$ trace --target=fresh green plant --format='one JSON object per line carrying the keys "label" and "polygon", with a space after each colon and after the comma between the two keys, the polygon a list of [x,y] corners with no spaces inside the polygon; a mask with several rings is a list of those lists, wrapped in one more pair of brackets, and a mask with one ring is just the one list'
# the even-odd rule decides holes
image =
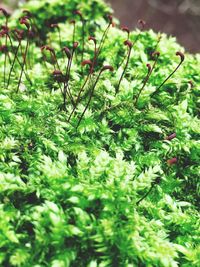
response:
{"label": "fresh green plant", "polygon": [[[81,1],[31,0],[8,18],[7,27],[5,23],[5,10],[1,17],[0,70],[0,266],[41,267],[45,266],[60,267],[74,266],[87,267],[119,266],[123,267],[140,266],[187,267],[200,265],[200,218],[199,214],[200,172],[199,162],[200,158],[200,101],[200,55],[190,55],[176,42],[175,38],[150,30],[144,32],[144,22],[140,20],[138,24],[143,27],[132,32],[126,27],[119,29],[117,20],[111,17],[112,10],[101,0]],[[76,14],[78,10],[83,17],[84,24]]]}

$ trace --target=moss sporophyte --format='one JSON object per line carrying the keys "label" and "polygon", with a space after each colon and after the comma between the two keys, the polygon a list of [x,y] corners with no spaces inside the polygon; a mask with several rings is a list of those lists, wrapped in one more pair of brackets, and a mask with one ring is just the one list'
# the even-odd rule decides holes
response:
{"label": "moss sporophyte", "polygon": [[112,10],[101,0],[29,0],[11,15],[4,9],[0,8],[0,216],[0,266],[53,266],[78,266],[82,267],[113,266],[142,266],[177,267],[200,266],[199,255],[199,195],[200,121],[199,90],[200,56],[186,53],[174,37],[146,29],[148,25],[143,20],[139,20],[134,31],[122,25],[112,15]]}
{"label": "moss sporophyte", "polygon": [[[81,99],[81,95],[86,86],[90,81],[100,67],[99,64],[99,59],[111,26],[114,26],[112,15],[107,15],[108,24],[103,33],[98,46],[97,43],[97,39],[93,36],[88,36],[88,41],[92,41],[94,44],[94,50],[92,63],[88,73],[78,93],[77,97],[74,96],[69,87],[71,70],[74,54],[75,54],[79,43],[75,41],[76,23],[75,19],[69,21],[74,25],[72,41],[73,41],[71,50],[67,47],[62,47],[61,34],[59,24],[55,23],[50,24],[50,29],[57,29],[59,37],[60,48],[61,50],[67,58],[66,70],[65,74],[59,75],[54,73],[55,81],[57,81],[63,97],[63,109],[66,110],[67,101],[69,101],[73,107],[72,111],[69,116],[68,121],[70,121],[71,117],[75,111],[78,104]],[[34,35],[36,27],[34,17],[28,10],[24,10],[23,15],[19,20],[20,24],[25,26],[26,30],[14,29],[12,31],[18,42],[16,50],[12,43],[12,38],[9,34],[10,29],[6,26],[8,23],[8,13],[2,9],[1,10],[6,20],[6,25],[2,26],[1,37],[6,36],[6,45],[1,47],[1,51],[5,53],[4,72],[4,84],[6,79],[6,71],[7,53],[9,56],[7,39],[9,39],[12,50],[14,54],[7,80],[7,87],[9,86],[11,77],[14,67],[16,61],[21,65],[21,70],[18,81],[16,92],[18,92],[22,79],[23,72],[31,84],[31,80],[25,70],[25,66],[27,65],[27,58],[30,42],[30,36]],[[121,63],[125,62],[122,73],[115,88],[115,96],[119,93],[121,84],[127,70],[131,56],[131,52],[134,45],[140,37],[146,23],[142,20],[138,20],[138,24],[141,28],[134,41],[129,40],[130,34],[128,27],[122,27],[121,30],[127,33],[128,39],[124,41],[124,44],[127,48],[127,54]],[[136,96],[133,95],[133,99],[136,107],[140,96],[146,85],[157,63],[160,53],[156,51],[157,52],[150,53],[154,61],[152,68],[149,62],[147,65],[148,71],[141,88]],[[50,55],[50,62],[53,66],[55,71],[59,70],[61,73],[61,67],[59,64],[55,49],[49,45],[43,45],[41,48],[45,66],[47,68],[46,62],[47,60],[47,56],[45,51],[49,51]],[[75,10],[74,15],[79,17],[82,24],[81,37],[82,38],[81,43],[81,75],[84,75],[82,67],[85,65],[83,59],[85,51],[85,24],[86,22],[81,11],[79,10]],[[181,52],[177,52],[176,55],[180,56],[181,60],[179,64],[176,68],[160,85],[152,95],[152,96],[159,91],[161,87],[165,84],[178,69],[184,60],[184,56]],[[26,40],[25,49],[22,45],[22,40]],[[95,83],[95,87],[100,78],[98,74]],[[93,94],[93,88],[89,94],[89,100]],[[24,49],[23,54],[19,54],[20,49]],[[19,56],[22,56],[22,60],[19,60]]]}

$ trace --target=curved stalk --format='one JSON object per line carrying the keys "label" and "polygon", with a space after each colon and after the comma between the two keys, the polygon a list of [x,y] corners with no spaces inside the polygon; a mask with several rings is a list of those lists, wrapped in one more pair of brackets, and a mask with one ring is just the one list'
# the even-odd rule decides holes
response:
{"label": "curved stalk", "polygon": [[109,23],[102,36],[99,46],[97,50],[97,54],[96,59],[98,58],[99,54],[100,54],[102,49],[105,42],[105,40],[107,36],[109,30],[111,26],[112,24],[113,26],[113,19],[111,15],[108,15]]}
{"label": "curved stalk", "polygon": [[66,110],[66,97],[67,91],[70,97],[71,102],[73,106],[75,105],[74,100],[69,87],[69,83],[71,68],[73,58],[75,51],[78,46],[78,42],[76,42],[73,44],[73,48],[71,56],[68,56],[68,63],[66,71],[64,89],[64,107]]}
{"label": "curved stalk", "polygon": [[176,55],[180,57],[180,62],[171,74],[164,80],[156,90],[151,96],[152,96],[159,91],[162,86],[172,77],[175,72],[179,69],[183,62],[185,58],[185,57],[183,53],[178,51],[177,53],[176,51]]}
{"label": "curved stalk", "polygon": [[139,205],[141,201],[143,201],[152,191],[154,187],[160,183],[161,179],[160,177],[157,177],[155,181],[154,180],[150,188],[144,196],[136,202],[136,205]]}
{"label": "curved stalk", "polygon": [[[85,49],[85,27],[86,21],[83,17],[82,12],[81,14],[80,10],[76,10],[74,13],[74,14],[79,16],[82,24],[82,37],[81,35],[82,40],[81,43],[82,41],[82,45],[81,58],[81,62],[83,61]],[[81,68],[81,72],[83,73],[83,68]]]}
{"label": "curved stalk", "polygon": [[6,85],[6,73],[7,59],[7,55],[8,51],[6,51],[8,42],[8,18],[9,14],[8,13],[4,8],[0,8],[0,12],[2,12],[2,13],[5,18],[5,26],[2,26],[4,32],[3,36],[5,33],[6,37],[5,46],[6,47],[5,52],[4,67],[4,89]]}
{"label": "curved stalk", "polygon": [[133,46],[132,42],[131,42],[128,40],[127,39],[124,43],[124,46],[125,44],[128,48],[127,60],[123,71],[118,84],[116,89],[115,94],[116,95],[119,91],[120,86],[125,73],[128,66],[128,65],[130,58],[132,47]]}
{"label": "curved stalk", "polygon": [[7,89],[10,83],[10,80],[11,76],[14,66],[17,56],[21,43],[19,41],[19,43],[15,52],[14,57],[10,70],[7,83]]}
{"label": "curved stalk", "polygon": [[79,119],[78,123],[76,127],[76,129],[78,128],[83,117],[85,113],[88,108],[92,98],[93,97],[95,88],[97,84],[102,73],[103,72],[106,70],[112,71],[114,70],[113,67],[109,66],[104,66],[100,71],[92,88],[90,92],[89,100],[88,101],[84,109],[83,113],[82,113],[80,118]]}
{"label": "curved stalk", "polygon": [[69,122],[72,116],[75,111],[80,100],[81,94],[83,91],[88,81],[89,80],[92,73],[92,71],[93,63],[89,60],[85,60],[87,61],[83,61],[82,64],[84,67],[86,64],[90,66],[90,69],[85,81],[84,82],[80,90],[79,91],[77,98],[75,102],[74,108],[73,108],[72,112],[71,112],[69,117],[67,121],[68,122]]}
{"label": "curved stalk", "polygon": [[140,203],[142,201],[150,194],[155,185],[156,184],[152,184],[150,188],[147,192],[141,199],[136,202],[137,207]]}
{"label": "curved stalk", "polygon": [[27,39],[27,41],[24,55],[23,60],[22,67],[19,80],[18,83],[18,84],[16,92],[18,93],[22,77],[22,75],[24,71],[24,66],[25,68],[27,54],[29,45],[29,39]]}
{"label": "curved stalk", "polygon": [[96,65],[97,55],[97,51],[98,53],[97,49],[97,45],[96,38],[91,36],[87,39],[90,41],[92,40],[94,44],[94,55],[91,68],[90,71],[92,73],[93,73]]}
{"label": "curved stalk", "polygon": [[159,52],[155,52],[151,55],[154,57],[156,56],[156,57],[154,61],[153,67],[152,68],[150,64],[148,64],[146,65],[148,69],[148,72],[146,78],[144,80],[143,85],[138,94],[135,101],[135,105],[136,107],[140,96],[146,85],[155,67],[157,63],[158,59],[160,55],[160,53]]}
{"label": "curved stalk", "polygon": [[[23,71],[25,75],[27,80],[29,81],[30,85],[32,85],[31,79],[30,78],[26,72],[23,67],[23,65],[20,61],[17,55],[16,54],[16,59],[21,68],[23,68]],[[8,33],[8,38],[10,42],[13,53],[15,53],[14,50],[15,50],[13,45],[12,40],[9,34]]]}

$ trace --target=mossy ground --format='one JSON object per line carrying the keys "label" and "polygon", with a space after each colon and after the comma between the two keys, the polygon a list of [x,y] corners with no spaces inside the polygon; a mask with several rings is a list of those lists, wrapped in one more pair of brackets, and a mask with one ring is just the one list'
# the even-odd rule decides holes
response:
{"label": "mossy ground", "polygon": [[[73,16],[73,10],[80,9],[88,20],[85,30],[85,46],[84,59],[92,59],[94,46],[87,39],[89,35],[95,36],[98,43],[107,25],[106,14],[111,10],[101,1],[60,1],[42,1],[30,1],[23,9],[29,9],[33,14],[41,34],[40,38],[30,44],[26,70],[32,82],[32,87],[24,75],[18,92],[17,87],[21,66],[16,63],[8,89],[4,84],[4,55],[0,55],[0,126],[0,219],[0,262],[2,266],[51,266],[55,267],[76,266],[100,267],[107,266],[162,266],[166,267],[185,266],[199,266],[200,251],[199,240],[199,221],[200,129],[199,109],[200,81],[200,55],[191,55],[185,52],[185,61],[171,79],[156,93],[156,90],[163,81],[176,67],[180,60],[175,54],[178,51],[184,52],[174,38],[148,31],[142,32],[138,29],[130,33],[130,40],[134,43],[129,64],[117,95],[115,90],[124,67],[123,59],[128,49],[122,44],[127,39],[126,33],[115,27],[110,29],[98,61],[97,72],[104,65],[111,65],[115,69],[113,73],[103,73],[95,89],[94,96],[78,128],[77,123],[90,95],[91,84],[86,87],[75,113],[69,123],[67,120],[73,107],[68,100],[66,112],[61,109],[63,100],[58,84],[52,77],[53,66],[50,60],[45,65],[39,45],[49,44],[55,49],[59,64],[64,72],[66,60],[60,50],[58,31],[47,28],[45,21],[59,22],[62,46],[72,47],[73,25],[68,22]],[[87,75],[87,70],[81,68],[81,23],[77,18],[76,40],[80,43],[72,65],[70,84],[72,95],[76,97]],[[161,53],[157,64],[147,84],[139,98],[137,106],[133,104],[140,89],[147,72],[146,63],[154,64],[151,54],[155,49]],[[21,9],[14,14],[9,23],[11,27],[16,26]],[[166,162],[173,157],[177,159],[176,164],[170,165]],[[175,132],[177,137],[170,141],[164,139]],[[5,73],[9,73],[9,62]],[[10,50],[11,60],[14,54]],[[22,48],[27,44],[24,40]],[[91,81],[97,77],[95,73]],[[15,48],[18,42],[14,41]]]}

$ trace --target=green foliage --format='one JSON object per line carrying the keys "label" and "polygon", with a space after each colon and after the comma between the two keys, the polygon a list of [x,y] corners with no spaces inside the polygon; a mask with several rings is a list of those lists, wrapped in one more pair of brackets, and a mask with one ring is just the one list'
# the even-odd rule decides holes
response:
{"label": "green foliage", "polygon": [[[0,54],[0,212],[0,266],[41,267],[45,266],[60,267],[74,266],[87,267],[106,267],[113,266],[130,267],[140,266],[187,267],[200,265],[200,218],[199,214],[200,190],[200,169],[199,165],[200,155],[200,104],[199,100],[200,92],[200,55],[185,54],[185,60],[178,71],[156,92],[157,88],[176,67],[179,62],[175,51],[184,51],[173,37],[137,29],[130,33],[130,39],[134,44],[127,69],[121,83],[119,93],[115,95],[115,90],[124,69],[123,61],[128,49],[123,44],[127,34],[115,27],[110,29],[98,59],[97,72],[105,65],[112,65],[115,70],[113,74],[105,72],[97,83],[92,100],[78,128],[76,126],[88,100],[88,95],[97,74],[93,74],[70,121],[67,120],[74,106],[67,100],[66,110],[62,109],[62,96],[59,86],[52,77],[53,64],[49,56],[45,65],[39,48],[40,44],[50,44],[55,49],[58,62],[62,69],[66,68],[60,48],[58,32],[48,28],[46,23],[58,23],[61,34],[61,44],[72,49],[73,27],[68,21],[74,18],[73,11],[79,8],[87,20],[85,31],[85,41],[89,35],[94,35],[99,43],[107,26],[106,14],[112,10],[100,0],[84,1],[57,1],[42,0],[31,1],[22,7],[31,11],[39,31],[39,44],[37,39],[31,43],[28,57],[31,62],[25,69],[32,82],[31,86],[23,73],[18,93],[16,93],[18,78],[21,71],[20,64],[15,63],[9,87],[4,86],[4,55]],[[70,86],[73,98],[76,97],[87,76],[87,70],[81,70],[81,45],[77,49],[71,70]],[[140,89],[147,73],[146,62],[154,63],[150,53],[156,48],[160,53],[157,64],[138,100],[138,105],[134,106],[134,100]],[[84,59],[92,59],[94,50],[91,42],[86,41],[85,46]],[[10,26],[18,25],[16,18],[21,17],[21,8],[11,17]],[[77,21],[76,40],[81,44],[81,22]],[[173,133],[177,133],[172,140],[165,138]],[[176,158],[172,165],[168,160]],[[22,43],[22,50],[25,46],[25,39]],[[13,40],[15,49],[18,42]],[[94,21],[99,25],[94,27]],[[192,80],[193,86],[188,82]]]}

